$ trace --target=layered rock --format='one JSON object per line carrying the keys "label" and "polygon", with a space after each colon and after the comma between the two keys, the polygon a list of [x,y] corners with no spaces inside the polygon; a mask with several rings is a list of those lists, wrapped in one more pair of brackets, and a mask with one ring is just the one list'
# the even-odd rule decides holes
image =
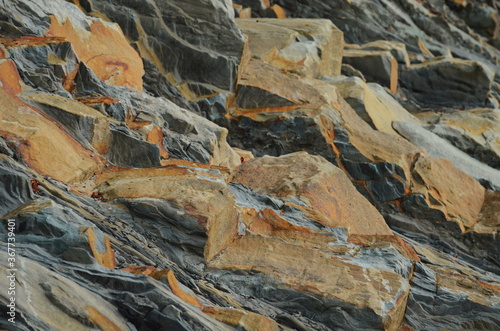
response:
{"label": "layered rock", "polygon": [[223,91],[233,91],[237,78],[237,67],[243,52],[244,44],[244,38],[233,21],[234,17],[230,1],[198,1],[187,3],[180,1],[130,1],[125,4],[118,4],[113,1],[100,0],[87,3],[86,10],[94,15],[102,15],[118,23],[121,27],[125,34],[138,50],[141,56],[154,64],[161,74],[166,76],[169,83],[177,87],[187,99],[193,100]]}
{"label": "layered rock", "polygon": [[441,59],[437,58],[417,65],[412,65],[401,73],[401,84],[411,92],[411,96],[415,98],[422,107],[429,108],[456,108],[461,109],[483,107],[486,105],[488,94],[491,88],[495,73],[487,66],[479,62],[445,58]]}
{"label": "layered rock", "polygon": [[[497,329],[499,308],[498,171],[483,165],[485,156],[494,165],[496,152],[498,87],[492,72],[497,71],[498,51],[472,32],[473,28],[494,44],[498,27],[489,5],[479,6],[484,25],[475,22],[470,7],[457,2],[330,2],[240,1],[233,7],[229,1],[72,1],[18,0],[0,4],[0,219],[0,240],[6,244],[16,233],[16,326],[20,329],[79,329],[310,330]],[[343,29],[343,33],[328,20],[233,19],[234,12],[241,17],[325,16]],[[389,66],[363,66],[374,58],[388,60]],[[468,157],[425,128],[445,138],[477,159]],[[10,297],[4,292],[0,297],[5,315]],[[13,329],[11,322],[0,320],[0,329]],[[5,271],[0,284],[9,287]],[[478,106],[491,108],[458,110]]]}
{"label": "layered rock", "polygon": [[253,57],[285,70],[302,74],[308,77],[335,76],[340,73],[342,55],[343,33],[328,20],[317,20],[313,21],[296,19],[292,20],[268,19],[239,19],[235,21],[241,30],[248,38],[249,49]]}

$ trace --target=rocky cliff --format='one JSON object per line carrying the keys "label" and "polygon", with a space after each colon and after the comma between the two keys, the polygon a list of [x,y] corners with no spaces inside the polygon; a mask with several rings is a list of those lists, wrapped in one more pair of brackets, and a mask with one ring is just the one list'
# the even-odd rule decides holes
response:
{"label": "rocky cliff", "polygon": [[500,3],[495,0],[327,0],[71,0],[0,0],[0,242],[0,330],[283,330],[500,330],[500,117]]}

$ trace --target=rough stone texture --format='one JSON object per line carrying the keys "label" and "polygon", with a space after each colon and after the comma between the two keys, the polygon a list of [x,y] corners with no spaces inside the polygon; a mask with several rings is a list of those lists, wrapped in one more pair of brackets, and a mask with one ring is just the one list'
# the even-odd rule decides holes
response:
{"label": "rough stone texture", "polygon": [[[16,233],[16,325],[0,317],[0,329],[33,330],[65,329],[142,330],[426,330],[499,329],[500,291],[499,195],[493,182],[496,172],[468,163],[489,190],[459,169],[463,154],[454,162],[433,157],[435,151],[454,157],[455,151],[421,126],[401,105],[427,124],[463,128],[449,139],[495,152],[500,85],[487,76],[478,94],[491,109],[422,111],[427,105],[402,88],[396,95],[381,86],[341,77],[326,77],[321,66],[329,63],[327,49],[340,34],[327,20],[274,20],[272,34],[255,27],[248,45],[234,22],[230,1],[123,0],[14,0],[0,3],[0,241],[4,247]],[[261,15],[266,17],[325,16],[342,28],[351,49],[392,54],[400,70],[442,61],[435,56],[457,57],[478,62],[499,73],[498,30],[494,4],[472,1],[347,1],[245,0],[233,8],[239,16]],[[108,50],[117,63],[93,67],[89,53]],[[398,135],[437,144],[428,152]],[[0,313],[6,317],[9,294],[2,291]],[[294,62],[292,71],[277,60],[268,61],[269,54]],[[261,46],[266,57],[251,58],[251,51]],[[140,89],[141,60],[146,70],[143,93]],[[452,71],[462,69],[463,60],[450,60]],[[364,76],[352,68],[344,71],[348,76]],[[3,266],[0,286],[9,286]],[[126,40],[113,23],[104,21],[119,22]],[[49,29],[67,37],[50,36]],[[457,80],[443,77],[434,82]],[[226,127],[221,128],[201,115]]]}
{"label": "rough stone texture", "polygon": [[103,159],[82,146],[44,114],[23,102],[18,98],[7,93],[4,89],[0,87],[0,132],[15,141],[20,154],[26,164],[42,174],[69,183],[85,179],[92,176],[101,169],[104,164]]}
{"label": "rough stone texture", "polygon": [[396,60],[390,51],[376,51],[360,49],[346,49],[343,53],[343,62],[352,66],[356,69],[362,72],[367,81],[379,83],[389,88],[393,93],[397,93],[398,87],[398,65]]}
{"label": "rough stone texture", "polygon": [[[114,169],[98,176],[97,181],[97,192],[105,198],[113,200],[118,198],[139,199],[136,203],[141,203],[140,198],[162,199],[167,201],[166,206],[167,210],[162,212],[168,217],[169,209],[167,205],[182,206],[189,216],[188,220],[192,223],[189,227],[200,227],[208,233],[208,240],[205,246],[205,257],[208,262],[235,238],[237,230],[237,216],[231,193],[217,174],[218,170],[214,168],[213,172],[200,170],[194,173],[187,167],[171,165],[164,168],[144,169]],[[160,209],[153,204],[144,201],[145,209]],[[161,215],[161,209],[156,212]]]}
{"label": "rough stone texture", "polygon": [[244,38],[233,21],[234,16],[230,1],[191,1],[187,3],[183,1],[135,0],[122,3],[105,0],[88,2],[88,12],[97,15],[104,15],[120,25],[125,34],[138,50],[141,56],[155,64],[166,77],[170,83],[177,87],[186,98],[190,100],[222,91],[233,91],[237,78],[237,67],[243,52]]}
{"label": "rough stone texture", "polygon": [[426,130],[419,125],[407,122],[394,122],[393,125],[396,131],[416,145],[426,149],[430,156],[449,159],[457,168],[475,178],[487,187],[500,188],[500,171],[492,168],[472,158],[463,152],[454,147],[445,140]]}
{"label": "rough stone texture", "polygon": [[500,142],[498,138],[500,133],[499,118],[500,113],[498,109],[475,109],[473,110],[452,112],[443,114],[436,120],[430,120],[431,124],[425,126],[426,129],[447,140],[454,146],[480,161],[496,169],[500,169]]}
{"label": "rough stone texture", "polygon": [[356,111],[359,116],[373,128],[386,133],[397,135],[397,133],[392,127],[392,121],[406,121],[418,123],[418,120],[405,109],[388,93],[380,85],[371,83],[367,84],[357,77],[346,77],[329,80],[337,89],[339,93],[349,104]]}
{"label": "rough stone texture", "polygon": [[248,36],[249,49],[252,56],[279,68],[304,75],[308,77],[335,76],[340,74],[342,56],[343,34],[328,20],[304,20],[296,19],[292,20],[270,19],[237,19],[236,23],[243,33]]}
{"label": "rough stone texture", "polygon": [[453,108],[464,109],[469,108],[484,107],[486,103],[488,93],[491,87],[495,73],[490,68],[479,62],[470,61],[455,59],[437,58],[420,64],[411,66],[402,72],[400,80],[401,84],[411,92],[411,96],[415,98],[424,108]]}
{"label": "rough stone texture", "polygon": [[[235,176],[232,182],[241,183],[261,194],[272,195],[290,202],[295,202],[321,214],[319,222],[326,226],[345,228],[350,235],[357,234],[388,235],[392,234],[382,218],[373,206],[360,195],[352,185],[346,175],[338,168],[332,165],[322,158],[317,156],[311,156],[304,152],[285,155],[278,158],[270,157],[264,157],[252,160],[242,165]],[[259,173],[268,173],[266,177],[260,177]]]}
{"label": "rough stone texture", "polygon": [[464,232],[474,227],[475,223],[479,221],[481,207],[483,206],[485,190],[475,179],[455,167],[452,162],[446,159],[437,159],[429,157],[421,156],[413,163],[412,173],[414,179],[411,190],[413,194],[423,194],[428,202],[429,207],[440,210],[445,214],[446,218],[454,220],[459,224],[462,231]]}
{"label": "rough stone texture", "polygon": [[[419,43],[425,42],[433,52],[443,55],[450,51],[454,57],[481,62],[499,74],[500,49],[488,44],[488,40],[472,32],[465,22],[455,16],[466,6],[461,2],[455,7],[456,2],[431,1],[427,2],[391,0],[385,0],[381,3],[374,3],[366,0],[358,1],[331,0],[326,3],[320,0],[299,1],[295,0],[284,0],[280,2],[284,9],[290,13],[289,17],[314,18],[329,18],[344,34],[346,42],[352,44],[363,44],[379,40],[394,41],[404,43],[409,53],[421,53]],[[494,6],[481,3],[481,6],[495,10]]]}
{"label": "rough stone texture", "polygon": [[[21,0],[13,2],[6,2],[2,4],[2,12],[14,19],[8,20],[3,20],[3,37],[20,37],[29,35],[66,38],[72,45],[75,52],[80,59],[96,72],[100,79],[114,85],[125,85],[142,90],[142,77],[144,73],[141,59],[135,51],[128,43],[119,27],[115,24],[86,16],[74,5],[62,0],[49,1],[45,0],[25,1]],[[22,17],[32,17],[33,19],[23,21]],[[56,59],[54,61],[64,62],[64,59]]]}
{"label": "rough stone texture", "polygon": [[109,127],[110,123],[109,119],[101,113],[94,109],[79,102],[62,97],[50,94],[31,94],[24,96],[26,99],[36,102],[50,117],[56,120],[65,127],[72,137],[86,147],[91,147],[101,154],[106,154],[110,143],[110,131]]}

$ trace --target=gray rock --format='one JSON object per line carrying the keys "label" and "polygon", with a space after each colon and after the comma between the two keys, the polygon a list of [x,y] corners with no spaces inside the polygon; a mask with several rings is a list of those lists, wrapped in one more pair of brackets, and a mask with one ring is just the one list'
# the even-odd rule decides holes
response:
{"label": "gray rock", "polygon": [[234,14],[229,0],[219,1],[191,1],[187,2],[178,0],[161,1],[157,0],[130,0],[118,3],[110,0],[89,1],[90,11],[100,12],[119,24],[127,37],[135,44],[142,47],[156,56],[159,62],[154,64],[162,68],[164,73],[169,74],[175,86],[189,89],[191,94],[197,96],[206,95],[223,90],[234,91],[237,73],[237,69],[243,49],[243,36],[234,23]]}
{"label": "gray rock", "polygon": [[111,142],[108,154],[109,161],[113,164],[124,167],[128,167],[145,168],[159,166],[161,165],[160,158],[160,151],[157,145],[138,139],[127,133],[127,131],[122,129],[111,129]]}
{"label": "gray rock", "polygon": [[416,124],[408,122],[393,122],[393,126],[396,131],[411,142],[418,146],[426,149],[430,156],[438,158],[445,158],[449,160],[459,169],[480,181],[485,187],[492,187],[496,189],[500,189],[500,171],[492,168],[480,162],[453,146],[447,141],[439,137],[431,132]]}
{"label": "gray rock", "polygon": [[490,149],[488,145],[483,145],[479,143],[465,132],[458,128],[443,124],[437,124],[425,126],[425,128],[442,138],[447,140],[454,146],[481,162],[495,169],[500,170],[500,157],[494,150]]}
{"label": "gray rock", "polygon": [[397,91],[398,66],[396,60],[393,56],[390,51],[355,50],[345,49],[343,55],[343,63],[350,65],[361,72],[366,80],[372,82],[376,82],[390,88],[394,91]]}
{"label": "gray rock", "polygon": [[0,201],[0,217],[2,217],[35,198],[31,188],[30,178],[24,173],[17,171],[11,167],[9,163],[1,161],[0,166],[0,195],[2,198]]}
{"label": "gray rock", "polygon": [[495,74],[490,68],[479,62],[445,58],[437,58],[417,65],[413,65],[402,71],[400,79],[401,84],[410,91],[411,96],[414,97],[423,108],[457,108],[461,109],[481,107],[485,107]]}

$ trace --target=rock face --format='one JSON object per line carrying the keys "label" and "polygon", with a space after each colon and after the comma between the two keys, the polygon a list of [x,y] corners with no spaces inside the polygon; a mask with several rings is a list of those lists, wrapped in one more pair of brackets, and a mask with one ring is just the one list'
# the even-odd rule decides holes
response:
{"label": "rock face", "polygon": [[468,2],[267,0],[256,1],[100,0],[16,0],[0,2],[0,242],[0,286],[15,290],[0,292],[0,329],[13,330],[392,330],[500,330],[500,252],[499,248],[500,208],[498,160],[500,91],[499,86],[498,16],[495,3]]}
{"label": "rock face", "polygon": [[[411,91],[412,96],[425,107],[435,108],[444,107],[456,108],[460,109],[481,107],[485,106],[488,94],[495,74],[490,68],[478,62],[453,59],[434,59],[424,63],[411,66],[402,72],[401,79],[401,84]],[[434,91],[430,95],[426,91]],[[442,77],[446,79],[441,80]]]}

